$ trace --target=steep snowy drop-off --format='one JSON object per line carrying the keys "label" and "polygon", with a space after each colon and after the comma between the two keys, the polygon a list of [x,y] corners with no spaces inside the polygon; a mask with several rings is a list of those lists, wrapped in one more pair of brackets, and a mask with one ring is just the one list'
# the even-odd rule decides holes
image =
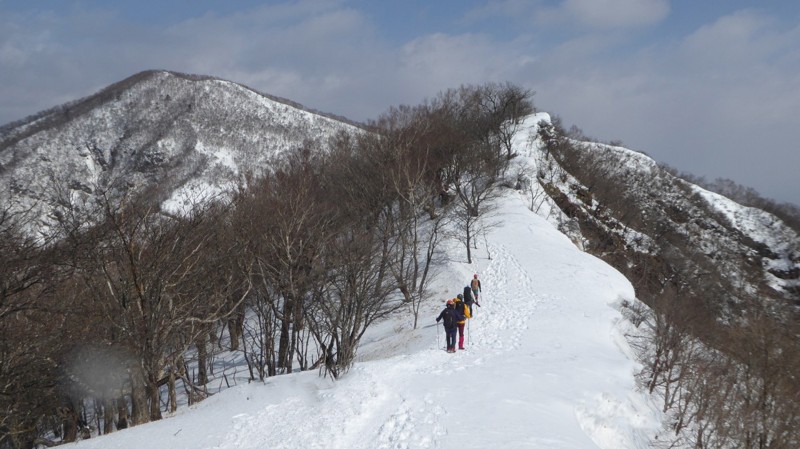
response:
{"label": "steep snowy drop-off", "polygon": [[[497,217],[500,225],[487,233],[488,252],[483,248],[473,266],[462,263],[464,250],[455,244],[447,250],[452,260],[437,279],[439,295],[422,312],[420,329],[411,329],[409,316],[398,312],[396,319],[374,327],[366,338],[357,365],[338,383],[318,376],[316,371],[271,378],[265,382],[233,387],[167,419],[79,443],[77,448],[203,448],[228,449],[285,448],[520,448],[644,448],[659,426],[658,416],[634,384],[636,366],[622,332],[628,327],[614,306],[621,300],[634,300],[633,287],[621,274],[600,260],[579,250],[549,223],[526,208],[526,201],[517,192],[508,191],[499,202]],[[439,326],[430,326],[446,300],[462,290],[474,272],[478,272],[485,288],[481,304],[469,325],[468,349],[451,355],[442,350],[444,336]]]}

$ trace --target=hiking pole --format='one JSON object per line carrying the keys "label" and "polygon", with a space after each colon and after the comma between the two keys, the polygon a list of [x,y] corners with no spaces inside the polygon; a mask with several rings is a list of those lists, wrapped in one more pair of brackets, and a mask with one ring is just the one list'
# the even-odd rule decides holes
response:
{"label": "hiking pole", "polygon": [[437,328],[437,349],[440,349],[440,344],[439,329],[438,322],[436,326]]}
{"label": "hiking pole", "polygon": [[467,321],[467,331],[468,345],[472,346],[471,345],[471,338],[470,325],[471,319]]}

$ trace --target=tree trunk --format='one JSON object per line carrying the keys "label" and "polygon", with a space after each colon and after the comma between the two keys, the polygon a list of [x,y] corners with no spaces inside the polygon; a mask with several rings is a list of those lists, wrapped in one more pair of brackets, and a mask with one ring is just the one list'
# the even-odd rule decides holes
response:
{"label": "tree trunk", "polygon": [[113,432],[114,428],[114,403],[113,399],[105,398],[102,403],[103,407],[103,434],[107,434]]}
{"label": "tree trunk", "polygon": [[243,310],[237,310],[234,314],[232,318],[228,320],[228,326],[230,338],[230,350],[235,351],[239,349],[240,342],[243,334],[244,320],[244,314]]}
{"label": "tree trunk", "polygon": [[151,421],[160,420],[162,417],[160,407],[160,391],[158,385],[158,379],[152,375],[148,375],[148,383],[146,387],[148,400],[149,400],[149,417]]}
{"label": "tree trunk", "polygon": [[71,407],[63,407],[61,411],[62,424],[63,428],[63,442],[74,442],[77,440],[78,428],[78,415],[76,411]]}
{"label": "tree trunk", "polygon": [[168,384],[169,408],[170,413],[175,413],[177,409],[176,379],[175,372],[176,367],[174,365],[169,373]]}
{"label": "tree trunk", "polygon": [[284,305],[281,323],[281,330],[279,342],[278,357],[278,368],[282,368],[290,372],[291,368],[290,355],[291,357],[291,343],[290,326],[293,315],[293,299],[289,298],[288,295],[284,295]]}
{"label": "tree trunk", "polygon": [[147,404],[148,404],[148,398],[146,390],[141,374],[137,373],[133,375],[136,378],[132,381],[131,398],[132,405],[131,422],[132,425],[137,425],[149,422],[150,421]]}
{"label": "tree trunk", "polygon": [[467,255],[467,263],[470,264],[472,263],[471,246],[471,242],[472,238],[471,233],[471,222],[469,218],[467,218],[467,223],[466,227],[465,232]]}
{"label": "tree trunk", "polygon": [[118,420],[117,419],[116,428],[119,430],[125,429],[129,427],[129,413],[127,401],[124,396],[122,396],[116,400]]}
{"label": "tree trunk", "polygon": [[208,359],[207,346],[206,342],[207,338],[205,331],[198,336],[196,343],[198,354],[198,372],[197,383],[200,385],[206,385],[208,381],[207,365]]}

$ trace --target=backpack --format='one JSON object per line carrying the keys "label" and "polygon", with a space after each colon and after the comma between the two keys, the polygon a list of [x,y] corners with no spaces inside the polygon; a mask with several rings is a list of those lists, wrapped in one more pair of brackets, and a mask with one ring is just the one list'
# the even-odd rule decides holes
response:
{"label": "backpack", "polygon": [[470,305],[474,303],[474,301],[471,288],[468,286],[464,288],[463,297],[464,295],[464,302],[465,304]]}
{"label": "backpack", "polygon": [[471,289],[475,291],[481,290],[480,289],[480,281],[477,279],[473,279],[471,282]]}
{"label": "backpack", "polygon": [[457,321],[462,321],[466,320],[466,315],[465,311],[466,305],[463,301],[460,301],[455,304],[455,312],[457,319]]}
{"label": "backpack", "polygon": [[455,310],[451,309],[446,309],[443,316],[444,328],[450,328],[455,327],[457,322]]}

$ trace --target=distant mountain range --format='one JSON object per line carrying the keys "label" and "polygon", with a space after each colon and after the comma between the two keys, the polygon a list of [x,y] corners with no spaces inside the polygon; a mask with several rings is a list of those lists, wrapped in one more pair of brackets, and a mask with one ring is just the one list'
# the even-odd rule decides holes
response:
{"label": "distant mountain range", "polygon": [[[364,132],[364,128],[343,118],[311,111],[293,102],[266,95],[239,84],[217,78],[148,70],[116,83],[87,98],[62,105],[0,128],[0,199],[8,208],[34,211],[37,218],[31,230],[45,233],[65,209],[87,207],[95,196],[147,191],[167,208],[178,209],[204,197],[223,194],[266,170],[277,153],[305,145],[323,145],[338,132]],[[603,258],[630,277],[642,295],[647,295],[647,285],[655,291],[673,276],[702,277],[712,291],[729,292],[745,284],[753,294],[800,303],[800,254],[797,231],[763,210],[744,207],[671,174],[646,156],[620,147],[571,141],[547,124],[547,133],[532,136],[546,141],[552,159],[547,170],[540,168],[536,178],[563,214],[562,231],[587,250]],[[715,311],[731,307],[730,298],[715,302]],[[696,283],[685,293],[693,295],[709,294],[699,290]]]}

